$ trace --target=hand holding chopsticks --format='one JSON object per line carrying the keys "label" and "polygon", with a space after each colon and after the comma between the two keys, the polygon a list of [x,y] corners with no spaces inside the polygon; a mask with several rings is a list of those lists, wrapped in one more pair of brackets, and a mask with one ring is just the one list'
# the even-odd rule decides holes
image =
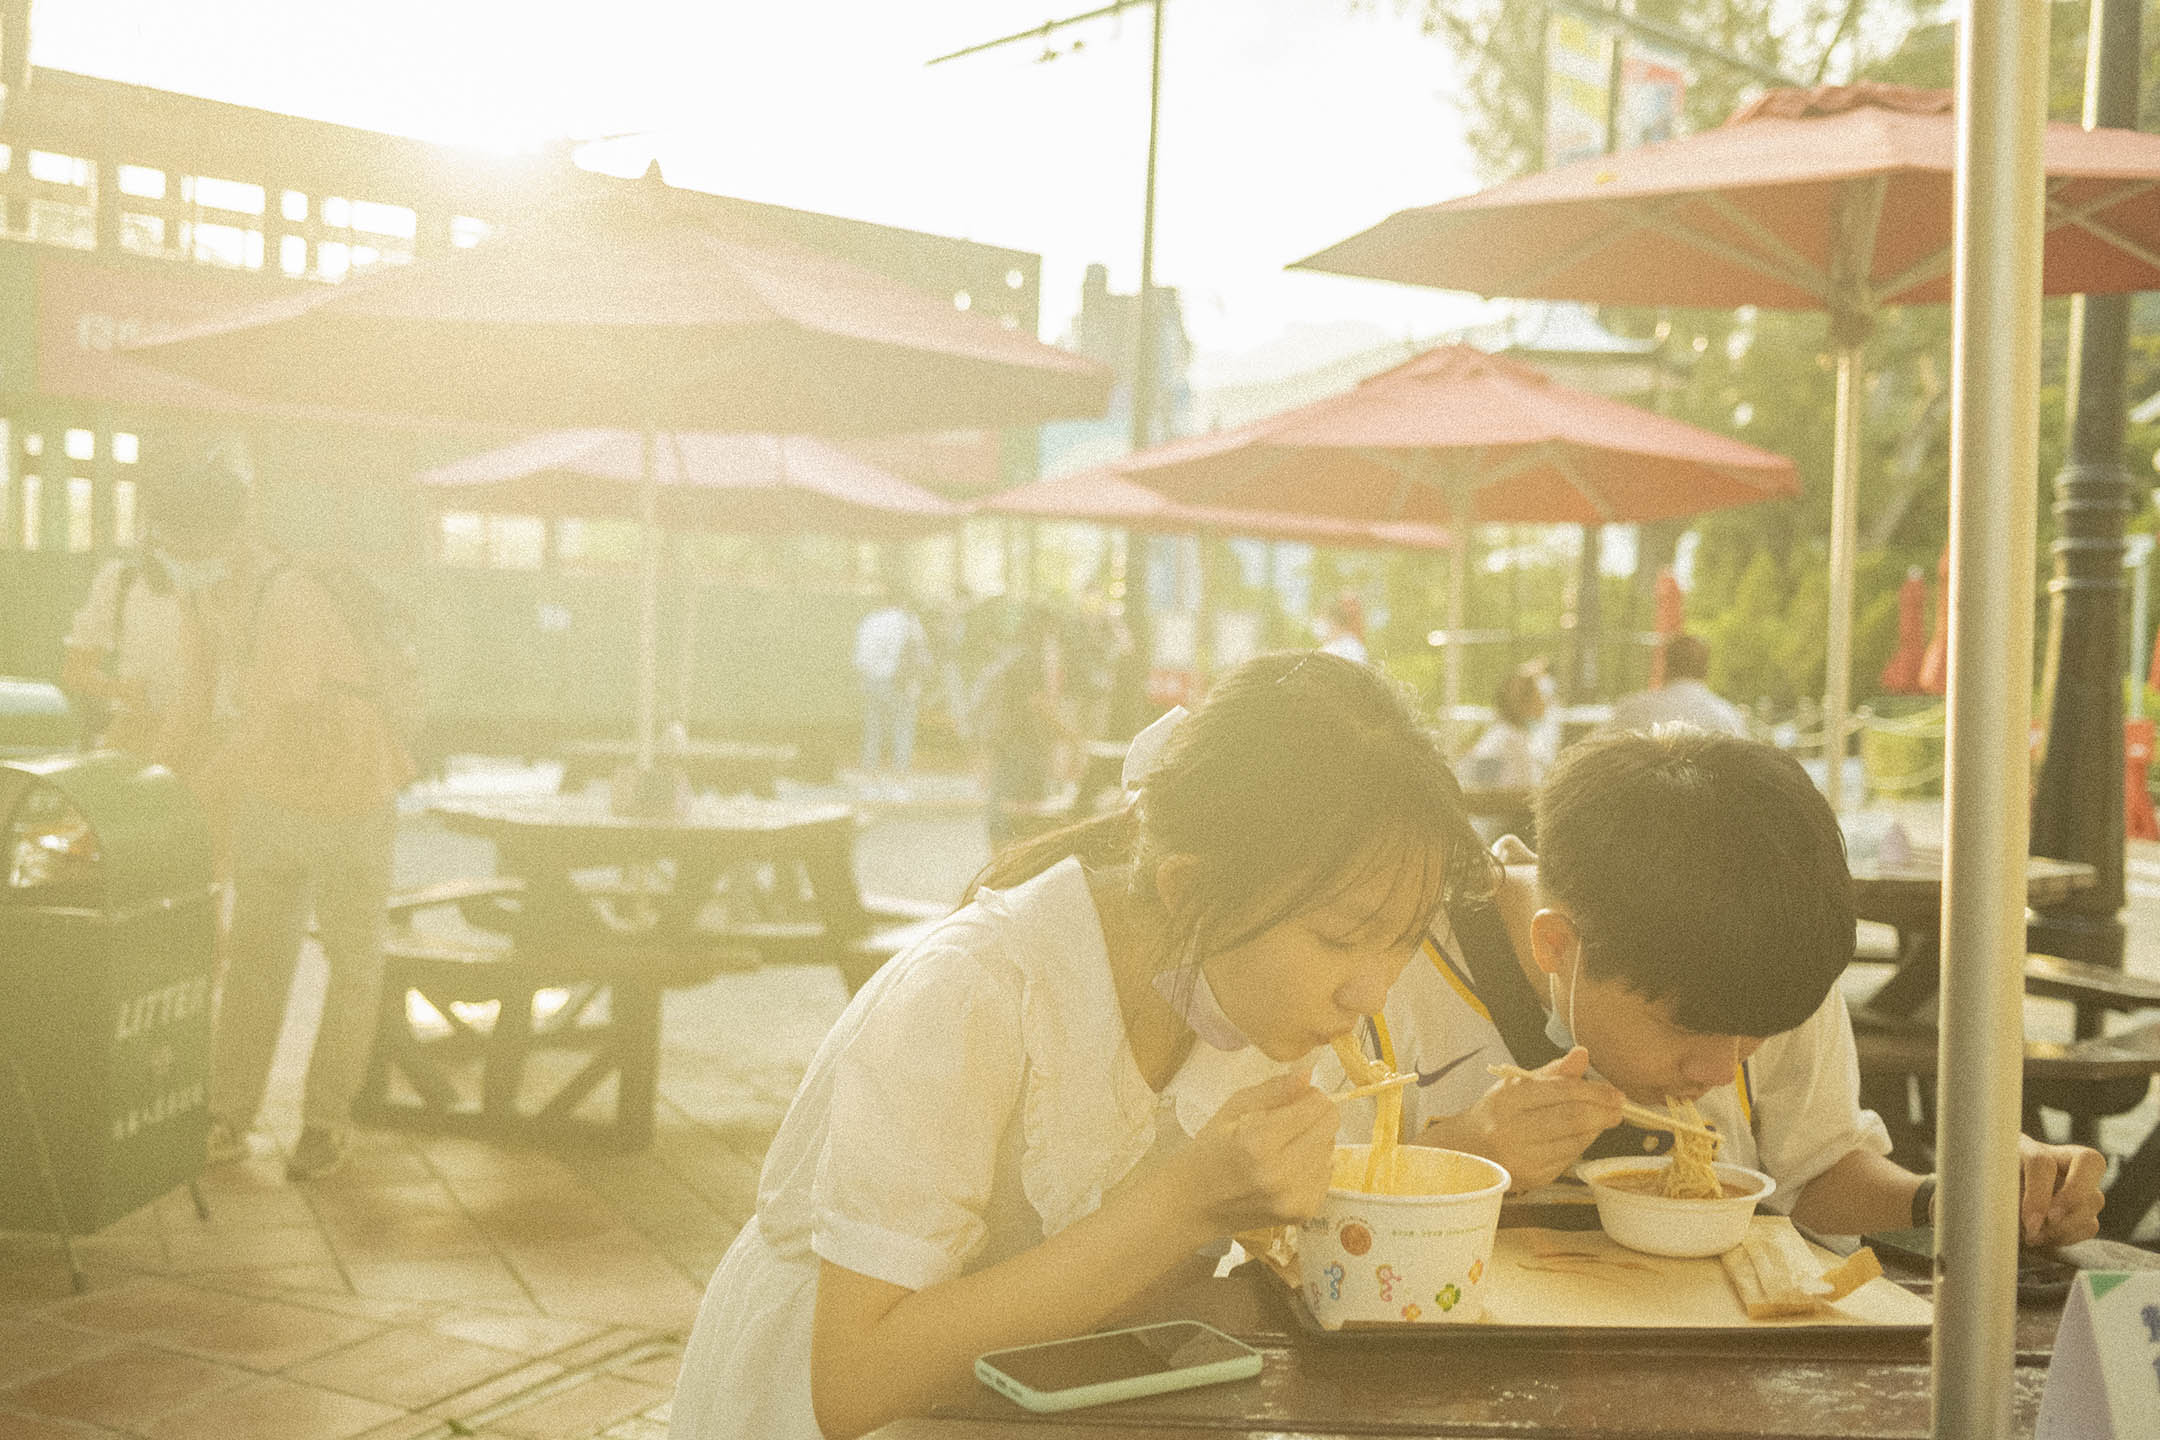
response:
{"label": "hand holding chopsticks", "polygon": [[[1680,1120],[1666,1112],[1628,1101],[1623,1103],[1621,1109],[1622,1118],[1641,1128],[1663,1130],[1678,1134],[1694,1135],[1718,1143],[1723,1138],[1714,1130]],[[1533,1072],[1516,1065],[1493,1065],[1487,1067],[1490,1074],[1503,1079],[1522,1080],[1535,1078]]]}

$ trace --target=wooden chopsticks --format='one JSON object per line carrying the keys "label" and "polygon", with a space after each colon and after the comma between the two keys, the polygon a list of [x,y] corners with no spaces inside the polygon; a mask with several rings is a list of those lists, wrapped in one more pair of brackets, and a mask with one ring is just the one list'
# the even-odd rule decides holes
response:
{"label": "wooden chopsticks", "polygon": [[1418,1076],[1414,1072],[1388,1075],[1383,1078],[1345,1090],[1330,1093],[1327,1098],[1340,1103],[1380,1093],[1386,1090],[1410,1084],[1417,1080]]}
{"label": "wooden chopsticks", "polygon": [[[1666,1112],[1643,1106],[1630,1101],[1622,1103],[1622,1118],[1640,1127],[1696,1136],[1721,1144],[1722,1138],[1717,1131],[1705,1126],[1698,1126],[1677,1119]],[[1519,1080],[1533,1078],[1533,1072],[1516,1065],[1488,1065],[1488,1073],[1504,1079]]]}

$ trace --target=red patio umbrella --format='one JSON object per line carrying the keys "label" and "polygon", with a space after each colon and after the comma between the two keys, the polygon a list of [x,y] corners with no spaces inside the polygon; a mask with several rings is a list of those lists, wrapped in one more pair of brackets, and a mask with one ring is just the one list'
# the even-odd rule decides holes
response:
{"label": "red patio umbrella", "polygon": [[537,213],[478,246],[287,295],[224,316],[163,329],[126,348],[134,357],[255,398],[536,429],[594,426],[663,431],[846,435],[1013,426],[1103,413],[1111,380],[1105,367],[876,273],[758,233],[748,221],[718,216],[695,193],[669,188],[653,170],[643,182],[611,184],[594,197]]}
{"label": "red patio umbrella", "polygon": [[[1785,457],[1616,400],[1560,385],[1535,368],[1460,345],[1438,347],[1337,395],[1229,430],[1171,442],[1127,457],[1107,468],[1183,502],[1299,512],[1334,518],[1447,520],[1458,536],[1472,523],[1588,523],[1646,521],[1796,494],[1795,465]],[[1444,674],[1444,712],[1451,715],[1460,698],[1460,646],[1449,643]],[[1452,568],[1448,630],[1462,630],[1467,568],[1459,560]]]}
{"label": "red patio umbrella", "polygon": [[1898,598],[1898,645],[1878,679],[1883,689],[1894,694],[1922,693],[1921,672],[1928,650],[1927,586],[1919,567],[1912,567],[1900,587]]}
{"label": "red patio umbrella", "polygon": [[532,216],[482,245],[154,334],[127,349],[146,361],[258,398],[543,429],[598,425],[644,431],[640,651],[637,709],[640,764],[652,763],[658,572],[653,434],[661,431],[862,434],[1019,425],[1102,413],[1111,383],[1107,369],[896,282],[717,217],[693,194],[666,187],[655,166],[641,183],[599,186],[590,198]]}
{"label": "red patio umbrella", "polygon": [[1182,505],[1149,488],[1119,476],[1115,465],[1070,476],[1035,482],[989,496],[976,506],[981,512],[1045,520],[1076,521],[1156,533],[1204,533],[1260,539],[1294,541],[1343,548],[1448,549],[1455,542],[1443,526],[1414,521],[1370,523],[1287,512]]}
{"label": "red patio umbrella", "polygon": [[1655,582],[1655,605],[1654,630],[1659,639],[1653,655],[1649,684],[1652,689],[1662,688],[1665,681],[1666,642],[1685,630],[1685,596],[1672,569],[1668,566],[1660,569]]}
{"label": "red patio umbrella", "polygon": [[[829,533],[872,539],[909,539],[951,526],[966,514],[962,508],[816,438],[747,435],[671,434],[660,438],[653,464],[657,523],[668,529],[700,529],[748,534]],[[634,432],[615,430],[549,431],[424,472],[414,478],[422,488],[479,507],[562,515],[636,515],[643,476],[644,438]]]}
{"label": "red patio umbrella", "polygon": [[[1298,263],[1301,267],[1500,296],[1648,305],[1826,309],[1839,361],[1827,714],[1833,748],[1842,745],[1848,708],[1861,349],[1882,306],[1948,300],[1952,265],[1956,131],[1950,92],[1868,84],[1770,92],[1716,129],[1523,177],[1441,204],[1406,211]],[[2160,136],[2058,122],[2044,134],[2047,216],[2042,282],[2047,294],[2128,292],[2160,285]],[[1838,801],[1843,771],[1830,766],[1829,794]]]}

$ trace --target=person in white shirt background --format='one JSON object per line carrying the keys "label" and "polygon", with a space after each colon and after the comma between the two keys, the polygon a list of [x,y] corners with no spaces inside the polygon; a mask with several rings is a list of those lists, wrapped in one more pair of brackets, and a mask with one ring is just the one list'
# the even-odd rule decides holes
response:
{"label": "person in white shirt background", "polygon": [[1664,724],[1683,724],[1705,731],[1747,738],[1750,732],[1744,715],[1735,706],[1710,690],[1707,684],[1710,656],[1707,644],[1699,637],[1685,632],[1670,636],[1664,645],[1665,663],[1663,687],[1622,697],[1614,703],[1612,717],[1604,729],[1614,732],[1647,733]]}
{"label": "person in white shirt background", "polygon": [[674,1440],[844,1440],[973,1390],[976,1355],[1103,1328],[1154,1287],[1204,1277],[1233,1233],[1311,1217],[1328,1190],[1336,1106],[1308,1083],[1314,1055],[1380,1007],[1439,906],[1493,882],[1439,749],[1392,684],[1371,667],[1308,651],[1259,656],[1227,672],[1190,716],[1176,708],[1132,742],[1123,809],[1015,846],[990,864],[969,903],[865,984],[821,1046],[766,1158],[756,1211],[712,1277],[687,1350],[671,1415]]}
{"label": "person in white shirt background", "polygon": [[866,785],[876,788],[881,782],[897,796],[911,768],[917,712],[922,688],[933,667],[928,638],[922,623],[897,588],[887,588],[883,603],[858,622],[852,660],[863,692],[862,737],[860,763]]}
{"label": "person in white shirt background", "polygon": [[188,712],[191,682],[205,670],[201,619],[195,608],[196,591],[218,576],[217,563],[197,553],[184,517],[170,513],[179,500],[170,477],[153,468],[140,484],[147,539],[143,545],[109,560],[95,574],[86,600],[75,615],[65,641],[61,688],[102,714],[92,741],[183,769],[203,737]]}

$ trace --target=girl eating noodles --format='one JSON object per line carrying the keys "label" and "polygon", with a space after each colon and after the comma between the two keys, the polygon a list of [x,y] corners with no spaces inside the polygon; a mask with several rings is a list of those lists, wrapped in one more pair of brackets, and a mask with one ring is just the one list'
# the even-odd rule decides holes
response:
{"label": "girl eating noodles", "polygon": [[1318,1212],[1329,1182],[1338,1113],[1310,1081],[1311,1057],[1379,1008],[1444,902],[1488,884],[1488,868],[1436,743],[1377,671],[1330,654],[1263,655],[1228,672],[1190,716],[1175,710],[1133,742],[1124,809],[1035,840],[994,859],[963,907],[864,986],[820,1047],[766,1159],[756,1211],[711,1279],[686,1356],[671,1419],[676,1440],[841,1440],[970,1392],[979,1353],[1095,1331],[1234,1232],[1296,1222]]}

